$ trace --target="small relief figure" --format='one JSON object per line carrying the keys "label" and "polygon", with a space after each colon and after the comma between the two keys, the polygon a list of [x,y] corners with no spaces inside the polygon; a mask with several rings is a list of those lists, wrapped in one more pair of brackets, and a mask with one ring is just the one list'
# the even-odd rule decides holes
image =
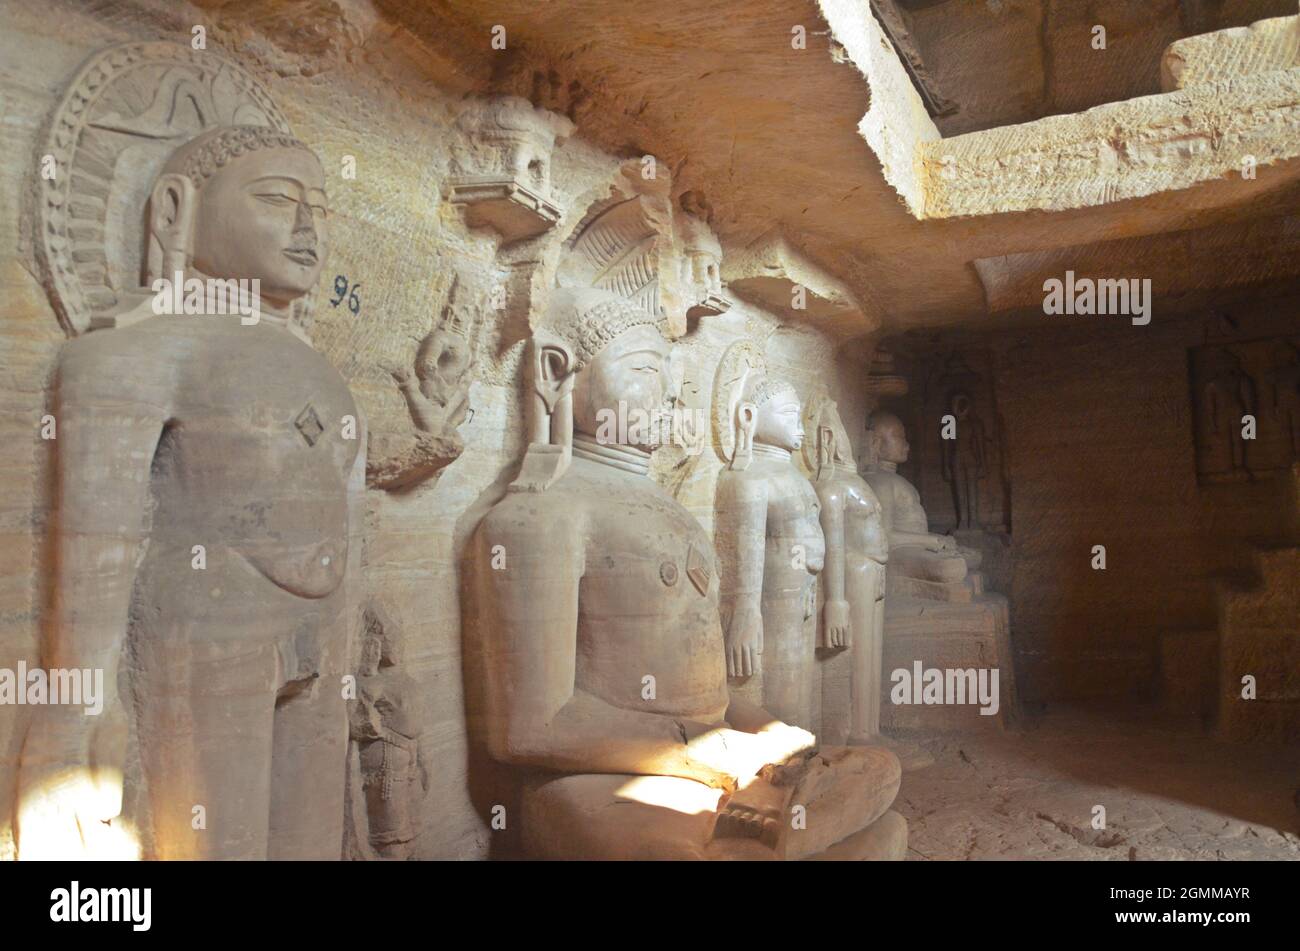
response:
{"label": "small relief figure", "polygon": [[351,738],[358,744],[365,802],[369,825],[369,842],[382,859],[411,859],[411,844],[416,835],[413,811],[429,788],[429,774],[421,746],[422,730],[418,713],[416,683],[399,669],[402,660],[400,638],[395,625],[379,605],[372,603],[365,608],[361,666],[358,679],[358,698],[351,711]]}
{"label": "small relief figure", "polygon": [[1205,369],[1205,381],[1201,389],[1202,409],[1200,423],[1203,452],[1207,458],[1203,460],[1202,471],[1212,473],[1244,472],[1246,468],[1246,450],[1243,435],[1243,416],[1255,414],[1255,390],[1253,380],[1243,371],[1239,358],[1227,349],[1210,350]]}
{"label": "small relief figure", "polygon": [[465,421],[468,409],[469,372],[475,357],[472,332],[478,321],[478,308],[466,306],[458,299],[459,287],[454,283],[451,293],[451,301],[441,322],[423,339],[417,352],[413,373],[404,367],[394,368],[391,372],[406,400],[416,429],[428,433],[448,433]]}
{"label": "small relief figure", "polygon": [[477,303],[467,304],[459,283],[454,281],[443,317],[419,345],[413,367],[386,366],[406,401],[415,433],[402,439],[395,451],[391,447],[392,438],[376,437],[376,447],[389,446],[389,451],[380,448],[367,463],[367,482],[372,487],[390,490],[406,488],[435,474],[459,456],[465,447],[456,427],[470,418],[469,391],[477,351],[475,335],[482,307]]}
{"label": "small relief figure", "polygon": [[951,394],[948,409],[956,421],[953,439],[943,439],[942,476],[951,486],[958,530],[978,530],[980,526],[979,499],[979,482],[985,478],[988,437],[984,422],[975,412],[972,397],[962,390]]}
{"label": "small relief figure", "polygon": [[1282,434],[1283,444],[1289,448],[1292,460],[1300,459],[1300,356],[1295,347],[1283,340],[1274,348],[1273,367],[1266,376],[1266,389],[1271,417]]}

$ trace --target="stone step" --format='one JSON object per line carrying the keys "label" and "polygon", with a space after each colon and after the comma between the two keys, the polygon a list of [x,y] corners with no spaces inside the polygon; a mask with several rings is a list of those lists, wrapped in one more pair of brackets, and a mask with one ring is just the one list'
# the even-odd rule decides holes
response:
{"label": "stone step", "polygon": [[[992,595],[967,604],[890,597],[886,599],[882,669],[881,725],[886,732],[983,730],[1003,727],[1015,703],[1014,676],[1010,663],[1007,604],[1004,597]],[[915,678],[917,661],[923,670],[998,670],[998,715],[982,715],[978,703],[951,704],[895,703],[896,671],[906,671],[908,682]]]}

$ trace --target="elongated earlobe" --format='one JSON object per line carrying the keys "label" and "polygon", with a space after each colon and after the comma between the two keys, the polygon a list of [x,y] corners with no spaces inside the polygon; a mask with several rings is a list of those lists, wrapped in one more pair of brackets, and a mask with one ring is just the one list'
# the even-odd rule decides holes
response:
{"label": "elongated earlobe", "polygon": [[189,257],[192,240],[197,191],[188,177],[173,172],[160,176],[151,193],[148,209],[149,242],[147,283],[158,277],[170,279],[176,271],[186,271],[190,265]]}

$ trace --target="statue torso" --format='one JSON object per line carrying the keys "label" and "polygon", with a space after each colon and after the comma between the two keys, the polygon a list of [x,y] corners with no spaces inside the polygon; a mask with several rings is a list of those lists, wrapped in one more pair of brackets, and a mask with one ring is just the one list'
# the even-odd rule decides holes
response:
{"label": "statue torso", "polygon": [[837,469],[829,478],[813,483],[823,505],[842,505],[846,554],[849,558],[868,559],[879,562],[886,562],[888,554],[888,540],[883,520],[882,506],[871,487],[862,477],[851,471]]}
{"label": "statue torso", "polygon": [[347,558],[347,480],[361,445],[360,423],[354,423],[355,438],[344,438],[344,416],[357,419],[357,409],[344,379],[318,352],[284,328],[267,322],[242,326],[238,316],[166,316],[107,333],[121,336],[106,349],[119,359],[103,359],[102,373],[128,373],[128,395],[164,415],[165,423],[152,466],[152,547],[226,546],[242,555],[270,580],[291,593],[314,598],[329,594],[341,583]]}
{"label": "statue torso", "polygon": [[[562,479],[534,501],[537,506],[560,506],[583,554],[579,586],[576,685],[615,706],[720,723],[728,703],[714,551],[706,533],[690,513],[649,478],[576,457]],[[643,699],[644,677],[654,676],[654,700]]]}
{"label": "statue torso", "polygon": [[767,502],[766,527],[766,555],[764,565],[764,599],[805,593],[814,575],[823,569],[826,545],[820,522],[820,502],[812,484],[791,462],[756,457],[749,467],[738,476],[764,483]]}
{"label": "statue torso", "polygon": [[870,469],[865,474],[865,480],[876,496],[881,506],[883,521],[887,531],[925,534],[929,532],[928,521],[917,491],[911,483],[897,473],[883,469]]}

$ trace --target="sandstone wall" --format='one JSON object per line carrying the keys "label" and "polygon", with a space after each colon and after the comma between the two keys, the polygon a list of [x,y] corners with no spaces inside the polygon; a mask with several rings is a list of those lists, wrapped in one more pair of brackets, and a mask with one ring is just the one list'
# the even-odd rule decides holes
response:
{"label": "sandstone wall", "polygon": [[[347,377],[375,437],[409,431],[408,413],[384,366],[411,362],[417,343],[444,307],[453,276],[479,289],[510,282],[510,263],[492,232],[467,229],[458,210],[441,199],[461,93],[487,91],[474,67],[435,57],[401,31],[351,19],[332,34],[328,16],[306,24],[320,29],[285,33],[309,44],[302,59],[286,56],[247,29],[249,18],[216,17],[222,4],[127,3],[94,5],[6,0],[0,43],[0,102],[8,159],[0,165],[0,429],[9,447],[0,469],[0,667],[38,664],[44,569],[43,533],[49,514],[47,447],[38,434],[52,362],[64,338],[36,274],[19,197],[32,189],[42,125],[80,64],[97,49],[129,40],[162,39],[189,44],[191,24],[208,24],[208,49],[244,66],[263,81],[301,139],[318,152],[330,182],[329,256],[318,296],[314,338],[319,349]],[[416,855],[423,858],[480,858],[494,848],[485,817],[501,796],[498,781],[472,754],[466,731],[456,555],[487,504],[493,501],[522,453],[523,403],[520,370],[528,317],[516,300],[486,320],[471,396],[472,418],[461,427],[465,453],[435,480],[401,493],[369,491],[363,561],[366,594],[380,599],[405,632],[407,670],[425,694],[433,779],[422,809]],[[703,386],[711,389],[713,367],[728,343],[744,336],[766,340],[771,366],[791,377],[806,398],[822,387],[838,399],[850,431],[862,432],[862,408],[853,383],[857,367],[836,358],[832,342],[819,331],[782,324],[775,316],[739,302],[724,318],[705,318],[683,346],[694,354]],[[584,144],[581,130],[555,153],[551,191],[565,215],[554,233],[566,234],[617,176],[621,159]],[[12,853],[9,817],[27,707],[0,707],[0,858]],[[655,472],[710,526],[714,480],[722,462],[710,450],[677,471],[660,464]],[[359,311],[332,302],[337,280],[358,289]],[[356,179],[341,174],[347,156],[355,157]]]}
{"label": "sandstone wall", "polygon": [[[1230,344],[1240,351],[1252,341],[1295,333],[1300,298],[1284,296],[1256,305],[1184,319],[1162,319],[1158,300],[1149,326],[1133,326],[1123,317],[1037,317],[1037,328],[985,337],[973,346],[992,348],[997,406],[1002,424],[1004,471],[1009,484],[1011,628],[1023,698],[1028,701],[1152,696],[1156,692],[1161,641],[1200,632],[1212,638],[1217,625],[1216,584],[1223,580],[1248,581],[1255,564],[1251,543],[1287,540],[1296,533],[1296,510],[1289,481],[1282,473],[1227,484],[1198,480],[1189,351],[1207,344]],[[931,452],[913,474],[925,498],[940,498],[946,489]],[[1189,679],[1188,690],[1199,691],[1213,657],[1200,657],[1166,673]],[[912,428],[940,426],[920,405],[910,405]],[[1091,569],[1093,545],[1106,547],[1106,570]],[[1270,421],[1260,412],[1260,440],[1271,439]],[[931,527],[952,517],[939,508]],[[932,361],[920,358],[914,376]],[[926,437],[909,437],[915,448]]]}

